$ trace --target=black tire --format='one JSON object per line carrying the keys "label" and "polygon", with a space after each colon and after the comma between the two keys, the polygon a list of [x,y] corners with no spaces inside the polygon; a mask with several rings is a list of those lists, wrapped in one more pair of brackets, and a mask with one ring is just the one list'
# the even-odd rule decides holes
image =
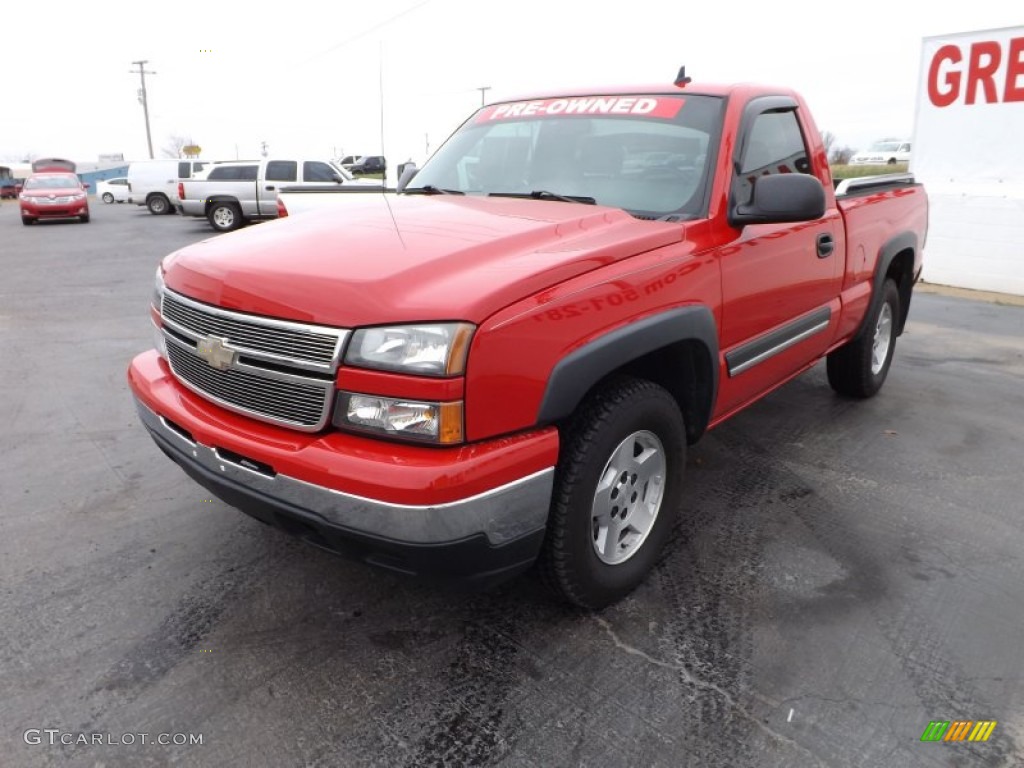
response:
{"label": "black tire", "polygon": [[83,223],[88,223],[90,220],[90,215],[88,214],[84,214],[79,217],[80,222]]}
{"label": "black tire", "polygon": [[105,192],[102,196],[102,201],[106,204],[112,204],[114,201],[114,196],[109,192]]}
{"label": "black tire", "polygon": [[32,225],[34,222],[36,220],[30,217],[24,217],[23,215],[22,220],[23,225],[28,226]]}
{"label": "black tire", "polygon": [[207,212],[207,217],[210,224],[214,229],[220,232],[227,232],[235,230],[242,226],[243,222],[239,205],[233,202],[214,202],[209,208]]}
{"label": "black tire", "polygon": [[[686,445],[684,420],[676,402],[665,389],[649,381],[621,376],[599,389],[579,407],[563,433],[547,532],[538,563],[541,579],[563,599],[579,607],[596,610],[619,600],[636,588],[655,564],[667,540],[680,505]],[[624,465],[615,459],[649,454],[642,467],[655,460],[660,447],[664,464],[660,486],[654,476],[649,484],[635,472],[618,472]],[[644,526],[643,503],[648,498],[653,521],[645,535],[628,531],[632,521]],[[607,500],[595,497],[603,478],[608,484]],[[626,532],[623,537],[612,534],[616,519]],[[602,507],[619,503],[604,517]],[[609,524],[603,531],[597,521],[602,519]],[[624,557],[620,562],[609,562],[608,558]]]}
{"label": "black tire", "polygon": [[890,158],[887,162],[888,165],[896,165],[898,161],[894,158]]}
{"label": "black tire", "polygon": [[146,205],[151,214],[156,215],[164,215],[168,213],[172,210],[169,200],[163,195],[159,194],[154,194],[147,198]]}
{"label": "black tire", "polygon": [[827,374],[830,385],[839,394],[855,398],[867,398],[876,394],[882,386],[890,368],[894,352],[900,315],[900,298],[898,289],[894,280],[886,279],[882,287],[882,301],[869,318],[861,336],[828,355],[827,360]]}

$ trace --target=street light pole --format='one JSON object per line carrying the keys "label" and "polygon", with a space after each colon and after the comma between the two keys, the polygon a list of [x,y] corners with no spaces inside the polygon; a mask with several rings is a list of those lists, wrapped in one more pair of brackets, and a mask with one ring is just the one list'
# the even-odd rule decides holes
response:
{"label": "street light pole", "polygon": [[[151,136],[150,125],[148,110],[148,101],[145,82],[145,74],[156,74],[156,72],[144,70],[144,64],[148,63],[148,60],[131,62],[138,67],[138,72],[141,79],[140,100],[144,109],[148,148],[150,160],[154,158]],[[130,72],[134,73],[134,69]]]}
{"label": "street light pole", "polygon": [[476,88],[481,92],[481,106],[484,106],[485,102],[485,92],[491,89],[490,85],[485,87],[480,87]]}

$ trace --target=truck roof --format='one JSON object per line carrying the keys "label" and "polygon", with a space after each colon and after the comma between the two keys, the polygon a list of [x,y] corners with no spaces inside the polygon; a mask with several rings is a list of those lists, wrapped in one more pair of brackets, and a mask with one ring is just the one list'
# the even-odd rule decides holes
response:
{"label": "truck roof", "polygon": [[509,98],[499,100],[490,103],[513,102],[571,96],[593,96],[619,94],[698,95],[704,95],[724,97],[743,94],[750,95],[761,93],[796,95],[792,88],[786,87],[777,87],[765,84],[749,83],[722,84],[716,83],[690,83],[683,87],[677,87],[672,82],[657,84],[638,84],[609,87],[589,86],[519,94]]}

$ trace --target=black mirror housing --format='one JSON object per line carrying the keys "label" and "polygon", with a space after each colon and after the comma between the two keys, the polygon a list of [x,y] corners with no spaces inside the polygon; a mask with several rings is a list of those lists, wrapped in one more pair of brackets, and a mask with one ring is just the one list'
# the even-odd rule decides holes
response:
{"label": "black mirror housing", "polygon": [[798,173],[763,175],[754,180],[752,198],[749,204],[739,204],[731,207],[728,219],[731,226],[739,228],[749,224],[784,223],[821,219],[825,211],[825,194],[823,185],[815,176]]}

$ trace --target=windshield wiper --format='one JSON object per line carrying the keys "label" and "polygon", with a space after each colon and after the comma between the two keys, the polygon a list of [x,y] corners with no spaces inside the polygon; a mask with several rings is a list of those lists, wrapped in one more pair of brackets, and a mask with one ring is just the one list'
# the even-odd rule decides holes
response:
{"label": "windshield wiper", "polygon": [[487,195],[492,196],[519,198],[527,198],[541,200],[550,200],[596,205],[596,200],[594,197],[586,196],[562,195],[544,190],[535,190],[527,193],[515,192],[492,192]]}
{"label": "windshield wiper", "polygon": [[464,192],[457,190],[443,189],[430,184],[418,187],[408,187],[403,190],[403,194],[419,194],[432,195],[436,194],[455,195],[464,195]]}

